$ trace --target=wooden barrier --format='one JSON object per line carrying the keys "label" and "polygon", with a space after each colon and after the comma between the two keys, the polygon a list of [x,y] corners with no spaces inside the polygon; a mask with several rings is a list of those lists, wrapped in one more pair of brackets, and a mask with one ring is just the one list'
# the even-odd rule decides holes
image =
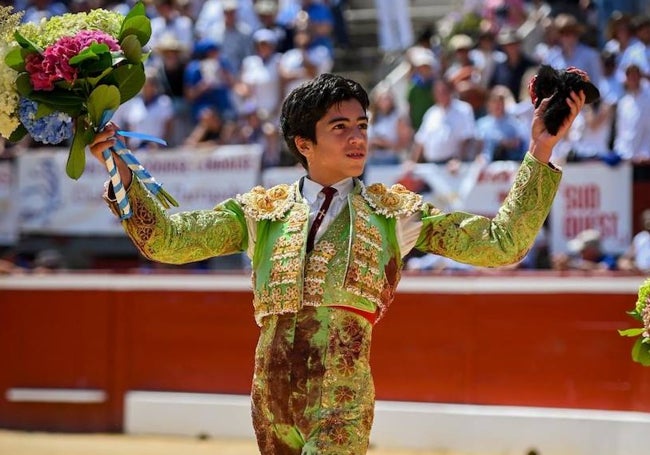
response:
{"label": "wooden barrier", "polygon": [[[81,275],[6,276],[0,279],[0,392],[0,427],[29,430],[82,431],[123,431],[124,393],[136,390],[249,394],[257,329],[252,316],[250,280],[242,275]],[[375,327],[372,356],[377,398],[382,400],[638,411],[650,412],[650,370],[633,363],[630,358],[631,340],[618,336],[617,329],[630,327],[633,321],[624,313],[633,306],[642,277],[559,277],[540,274],[519,276],[405,276],[388,315]]]}

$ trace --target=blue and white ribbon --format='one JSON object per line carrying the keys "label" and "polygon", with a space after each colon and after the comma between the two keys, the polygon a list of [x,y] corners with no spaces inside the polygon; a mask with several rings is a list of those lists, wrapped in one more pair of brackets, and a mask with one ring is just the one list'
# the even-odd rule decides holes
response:
{"label": "blue and white ribbon", "polygon": [[[112,153],[115,152],[125,163],[132,172],[159,201],[168,209],[170,205],[178,206],[178,204],[162,187],[137,159],[130,149],[127,148],[124,142],[116,138],[116,144],[109,149],[103,151],[103,156],[113,187],[120,214],[122,220],[130,218],[132,213],[129,201]],[[150,135],[119,130],[115,134],[125,137],[130,137],[158,143],[163,145],[167,145],[166,141]],[[102,122],[102,129],[112,116],[113,112],[108,111],[103,114]]]}

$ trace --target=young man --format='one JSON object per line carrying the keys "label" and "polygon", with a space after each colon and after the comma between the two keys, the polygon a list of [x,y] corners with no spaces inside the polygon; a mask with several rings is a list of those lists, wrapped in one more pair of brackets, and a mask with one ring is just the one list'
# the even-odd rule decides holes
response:
{"label": "young man", "polygon": [[[261,187],[217,205],[213,210],[186,212],[168,216],[118,159],[118,165],[134,214],[122,225],[144,256],[160,262],[183,263],[246,250],[252,259],[255,317],[261,331],[255,355],[255,372],[252,389],[253,421],[261,454],[364,454],[367,450],[374,409],[374,388],[369,365],[370,340],[373,326],[386,312],[399,282],[402,259],[413,247],[483,267],[514,263],[524,257],[548,213],[562,174],[548,163],[554,145],[566,131],[584,103],[584,95],[574,93],[568,101],[572,114],[557,136],[547,134],[538,111],[534,121],[529,154],[524,159],[511,192],[494,220],[465,213],[442,213],[402,186],[365,185],[355,178],[362,174],[367,156],[368,95],[357,82],[327,73],[297,87],[283,102],[281,124],[286,143],[307,170],[307,175],[291,185],[282,184],[267,190]],[[114,143],[115,128],[111,126],[97,136],[90,150],[101,160],[101,151]],[[311,234],[314,225],[321,227]]]}

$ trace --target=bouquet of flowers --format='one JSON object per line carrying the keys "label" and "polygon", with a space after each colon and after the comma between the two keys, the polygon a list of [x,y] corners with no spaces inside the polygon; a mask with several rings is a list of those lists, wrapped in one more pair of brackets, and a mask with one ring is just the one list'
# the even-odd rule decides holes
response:
{"label": "bouquet of flowers", "polygon": [[[145,81],[144,62],[149,54],[143,50],[151,35],[151,26],[142,3],[137,3],[126,16],[103,9],[94,9],[87,13],[71,13],[55,16],[38,24],[20,24],[20,13],[13,13],[11,7],[0,7],[0,59],[0,85],[2,89],[0,109],[0,135],[15,143],[27,134],[37,141],[54,145],[72,137],[66,168],[67,176],[77,180],[85,169],[85,147],[90,144],[96,132],[103,128],[119,106],[139,93]],[[112,149],[118,154],[165,207],[179,205],[149,174],[121,141]],[[110,150],[104,154],[124,220],[132,215]]]}
{"label": "bouquet of flowers", "polygon": [[637,301],[634,309],[627,313],[641,323],[641,327],[627,329],[618,331],[621,336],[638,337],[632,349],[632,359],[640,363],[645,366],[650,366],[650,277],[643,282],[639,288]]}

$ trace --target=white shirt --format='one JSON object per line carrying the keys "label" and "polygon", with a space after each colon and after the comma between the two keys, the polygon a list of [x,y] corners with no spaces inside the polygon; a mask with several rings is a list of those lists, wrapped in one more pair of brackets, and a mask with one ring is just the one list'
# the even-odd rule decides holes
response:
{"label": "white shirt", "polygon": [[618,102],[616,113],[616,126],[614,146],[614,150],[624,159],[629,160],[636,157],[642,158],[650,158],[650,89],[645,88],[636,93],[626,93]]}
{"label": "white shirt", "polygon": [[650,270],[650,232],[646,231],[641,231],[635,235],[633,240],[633,244],[635,255],[634,257],[636,266],[641,270]]}
{"label": "white shirt", "polygon": [[462,142],[475,136],[475,119],[471,104],[454,98],[449,107],[445,108],[435,104],[426,111],[420,127],[414,137],[415,141],[423,146],[424,158],[430,162],[438,162],[460,157]]}

